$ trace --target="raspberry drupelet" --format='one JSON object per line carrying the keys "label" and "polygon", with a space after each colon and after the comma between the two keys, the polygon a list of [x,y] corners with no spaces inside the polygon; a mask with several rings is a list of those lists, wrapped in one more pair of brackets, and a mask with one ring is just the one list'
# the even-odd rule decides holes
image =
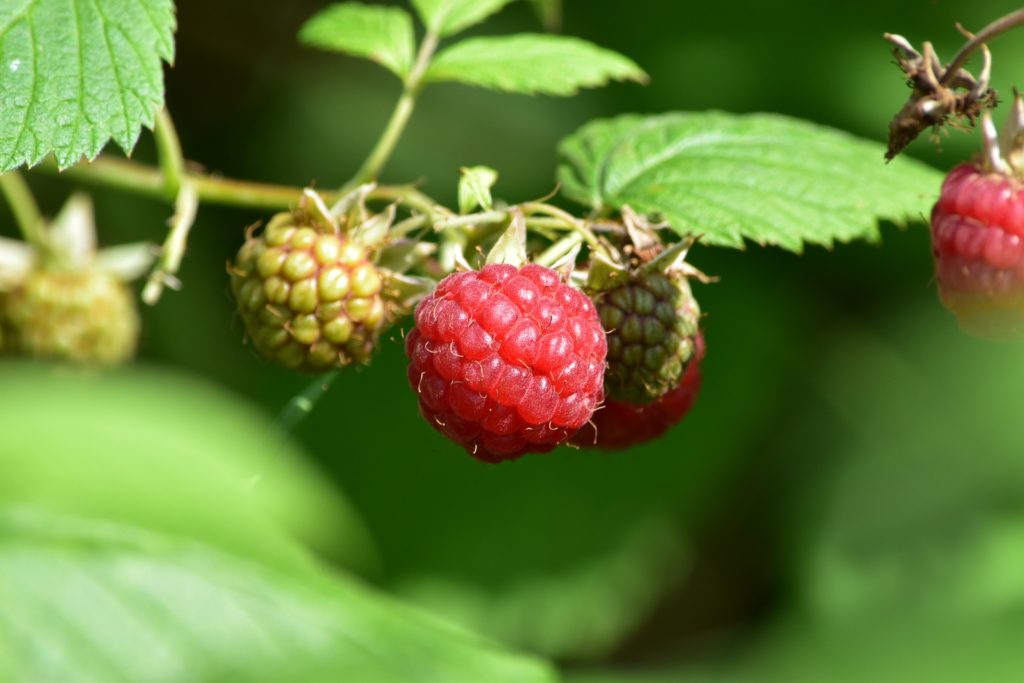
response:
{"label": "raspberry drupelet", "polygon": [[504,264],[491,264],[478,270],[448,275],[415,309],[415,326],[406,339],[409,384],[418,395],[421,414],[434,427],[482,461],[494,463],[517,458],[528,452],[545,452],[566,441],[588,422],[602,400],[607,343],[595,307],[588,297],[563,282],[555,271],[532,263],[519,268]]}

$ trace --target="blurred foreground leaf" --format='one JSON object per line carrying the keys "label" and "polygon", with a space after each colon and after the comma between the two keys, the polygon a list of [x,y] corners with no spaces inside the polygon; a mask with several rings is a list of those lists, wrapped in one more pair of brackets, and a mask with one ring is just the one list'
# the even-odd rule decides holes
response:
{"label": "blurred foreground leaf", "polygon": [[546,681],[552,678],[544,665],[498,651],[489,644],[380,596],[342,575],[329,572],[285,532],[292,531],[351,564],[366,565],[369,541],[346,503],[304,464],[301,452],[270,428],[270,421],[219,389],[169,373],[138,369],[100,376],[69,369],[7,364],[0,369],[5,389],[0,404],[4,435],[0,455],[0,679],[43,681],[309,681],[313,680],[394,681]]}
{"label": "blurred foreground leaf", "polygon": [[0,365],[0,422],[4,438],[0,442],[0,499],[124,522],[159,531],[203,540],[214,545],[277,563],[302,561],[302,554],[279,538],[285,529],[334,559],[365,570],[374,563],[371,541],[358,517],[340,493],[308,464],[303,453],[282,435],[271,430],[271,421],[220,388],[170,372],[136,369],[102,375],[61,368],[7,363]]}
{"label": "blurred foreground leaf", "polygon": [[234,557],[202,545],[114,524],[0,508],[0,662],[3,680],[116,682],[121,681],[354,681],[380,683],[476,681],[527,683],[554,680],[550,671],[540,663],[504,653],[480,639],[444,625],[378,595],[341,576],[311,572],[287,572]]}

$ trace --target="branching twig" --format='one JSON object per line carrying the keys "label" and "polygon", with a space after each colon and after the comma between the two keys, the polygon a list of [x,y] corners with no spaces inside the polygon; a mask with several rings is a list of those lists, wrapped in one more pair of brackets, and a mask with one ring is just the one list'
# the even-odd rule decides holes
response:
{"label": "branching twig", "polygon": [[152,272],[142,292],[142,300],[149,305],[156,305],[165,286],[175,289],[180,289],[180,282],[176,276],[186,249],[188,235],[195,220],[199,202],[198,193],[193,183],[186,178],[180,186],[174,215],[171,219],[171,226],[165,242],[161,250],[160,260]]}
{"label": "branching twig", "polygon": [[422,80],[438,45],[439,37],[435,31],[428,31],[421,42],[414,65],[403,83],[403,91],[381,136],[377,143],[353,178],[342,189],[342,194],[362,184],[376,180],[395,148],[412,114],[422,84]]}
{"label": "branching twig", "polygon": [[[101,157],[90,163],[85,163],[60,171],[52,160],[41,163],[35,170],[88,184],[112,187],[167,201],[176,201],[176,195],[166,191],[165,178],[159,169],[134,161],[109,157]],[[282,210],[293,208],[299,204],[304,188],[240,180],[187,171],[183,178],[195,186],[198,198],[202,202],[253,209]],[[411,186],[394,186],[378,186],[369,193],[368,199],[400,203],[410,209],[429,215],[445,210],[431,198]],[[341,196],[338,192],[326,191],[320,193],[329,205]]]}
{"label": "branching twig", "polygon": [[[913,88],[911,96],[890,123],[889,141],[886,158],[892,159],[928,127],[942,125],[951,119],[966,120],[972,127],[983,112],[996,106],[996,96],[989,86],[991,71],[991,55],[985,43],[996,36],[1024,23],[1024,9],[1019,9],[992,22],[975,35],[957,24],[957,28],[968,40],[957,53],[947,67],[943,67],[931,43],[925,41],[919,53],[903,35],[884,34],[885,39],[894,45],[898,62]],[[977,78],[964,68],[968,58],[977,50],[981,50],[984,60]]]}
{"label": "branching twig", "polygon": [[967,61],[973,52],[991,39],[1024,23],[1024,8],[1021,8],[992,22],[977,33],[959,50],[951,61],[945,75],[940,82],[944,85],[950,85],[951,80]]}

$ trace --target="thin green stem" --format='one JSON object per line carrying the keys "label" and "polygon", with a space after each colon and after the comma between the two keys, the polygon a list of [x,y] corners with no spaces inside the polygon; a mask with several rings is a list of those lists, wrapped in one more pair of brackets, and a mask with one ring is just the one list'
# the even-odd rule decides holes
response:
{"label": "thin green stem", "polygon": [[407,235],[423,228],[428,221],[427,217],[421,214],[416,214],[394,225],[389,232],[392,239],[401,238]]}
{"label": "thin green stem", "polygon": [[406,89],[399,99],[385,129],[376,145],[355,175],[343,188],[343,193],[347,190],[376,179],[385,164],[393,152],[412,114],[415,104],[416,96]]}
{"label": "thin green stem", "polygon": [[529,228],[552,230],[560,232],[568,231],[575,231],[575,226],[567,225],[564,220],[556,218],[532,216],[527,218],[527,224]]}
{"label": "thin green stem", "polygon": [[425,194],[417,190],[412,185],[395,185],[389,186],[376,186],[368,195],[368,200],[395,201],[411,210],[416,211],[426,216],[428,220],[434,220],[439,217],[451,213],[447,208],[439,204]]}
{"label": "thin green stem", "polygon": [[[162,172],[151,166],[119,158],[101,157],[90,163],[85,163],[60,171],[52,160],[44,162],[33,169],[84,183],[115,188],[166,201],[175,201],[176,195],[167,191]],[[185,172],[183,179],[194,184],[198,197],[202,202],[254,209],[281,210],[295,207],[301,199],[303,188],[238,180],[189,172]],[[430,217],[446,210],[428,196],[410,186],[381,186],[373,189],[368,196],[370,200],[393,201]],[[331,204],[340,197],[340,192],[320,192],[326,203]]]}
{"label": "thin green stem", "polygon": [[26,242],[42,249],[48,248],[42,215],[28,186],[23,177],[16,170],[0,175],[0,189],[6,198],[19,228]]}
{"label": "thin green stem", "polygon": [[381,136],[363,164],[353,177],[342,189],[343,193],[367,182],[376,180],[384,166],[390,158],[413,112],[418,94],[421,88],[423,77],[437,48],[439,37],[435,31],[428,31],[421,44],[413,67],[404,81],[402,93]]}
{"label": "thin green stem", "polygon": [[199,201],[195,185],[186,178],[182,183],[178,192],[174,215],[171,220],[171,228],[161,250],[160,261],[150,275],[142,293],[142,300],[149,305],[156,305],[165,286],[177,289],[181,286],[176,276],[182,262],[186,248],[188,236],[196,217]]}
{"label": "thin green stem", "polygon": [[546,267],[550,267],[571,252],[579,245],[583,242],[583,236],[580,232],[573,231],[563,237],[535,258],[533,262]]}
{"label": "thin green stem", "polygon": [[557,207],[541,202],[527,202],[520,205],[526,214],[541,214],[561,221],[568,228],[580,233],[589,246],[594,249],[603,250],[603,247],[597,237],[587,226],[585,222]]}
{"label": "thin green stem", "polygon": [[289,432],[311,413],[320,399],[324,396],[331,385],[340,376],[341,371],[335,370],[316,378],[299,394],[292,398],[279,414],[275,421],[276,426],[284,432]]}
{"label": "thin green stem", "polygon": [[435,230],[439,232],[453,228],[457,228],[475,225],[483,225],[503,222],[507,220],[509,215],[507,211],[489,211],[479,213],[455,216],[447,219],[435,222],[434,226]]}
{"label": "thin green stem", "polygon": [[160,168],[163,174],[164,188],[168,195],[176,195],[181,187],[185,174],[185,161],[181,145],[174,125],[166,108],[161,108],[157,113],[153,131],[157,149]]}

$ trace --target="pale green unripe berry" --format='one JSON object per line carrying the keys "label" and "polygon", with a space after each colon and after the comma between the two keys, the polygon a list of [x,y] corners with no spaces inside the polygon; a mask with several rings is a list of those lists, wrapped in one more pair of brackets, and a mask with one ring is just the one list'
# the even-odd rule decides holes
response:
{"label": "pale green unripe berry", "polygon": [[140,324],[135,299],[128,286],[111,274],[92,268],[78,271],[36,269],[5,297],[2,325],[5,329],[6,342],[12,351],[32,357],[101,365],[116,365],[131,359],[136,352]]}
{"label": "pale green unripe berry", "polygon": [[385,277],[373,262],[371,251],[344,235],[321,231],[307,225],[297,225],[294,214],[277,214],[261,236],[250,237],[242,247],[230,269],[232,288],[250,339],[259,353],[273,361],[300,371],[319,372],[353,363],[366,363],[371,359],[380,334],[391,321],[393,309],[383,295]]}

